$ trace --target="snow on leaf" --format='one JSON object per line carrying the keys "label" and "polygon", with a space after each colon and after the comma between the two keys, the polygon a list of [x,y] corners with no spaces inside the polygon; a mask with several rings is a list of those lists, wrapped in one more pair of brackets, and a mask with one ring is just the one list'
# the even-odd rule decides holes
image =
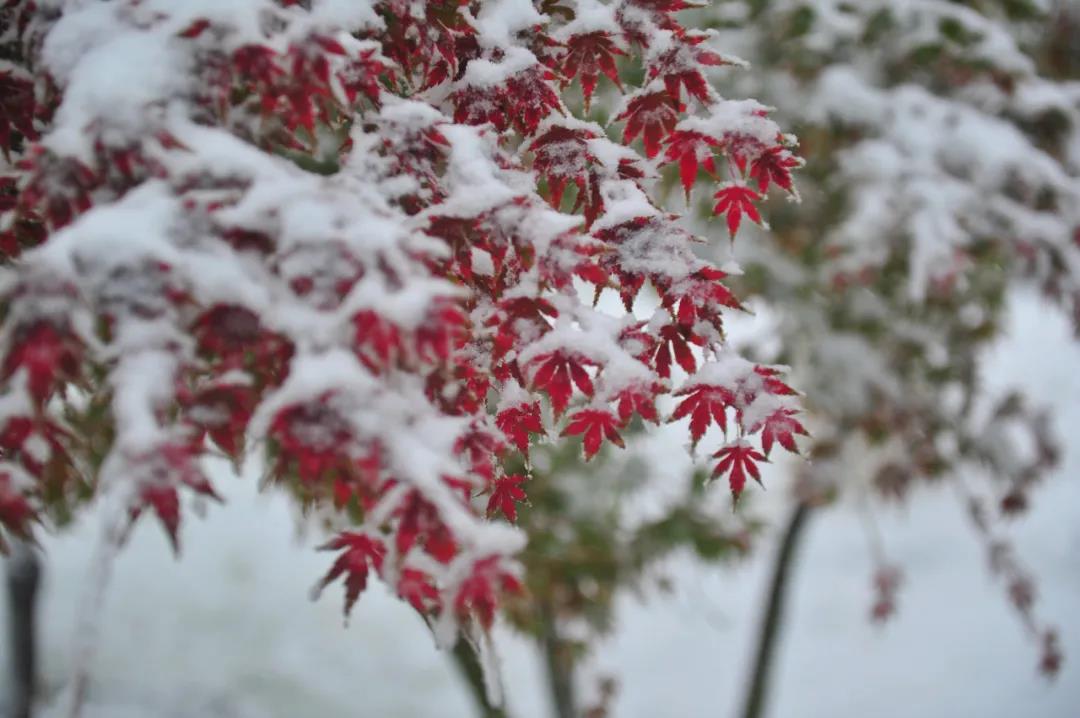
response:
{"label": "snow on leaf", "polygon": [[673,132],[678,121],[679,105],[668,93],[662,90],[641,92],[630,99],[623,110],[615,119],[626,121],[623,136],[623,142],[628,144],[640,135],[642,135],[647,157],[651,158],[658,154],[663,138]]}

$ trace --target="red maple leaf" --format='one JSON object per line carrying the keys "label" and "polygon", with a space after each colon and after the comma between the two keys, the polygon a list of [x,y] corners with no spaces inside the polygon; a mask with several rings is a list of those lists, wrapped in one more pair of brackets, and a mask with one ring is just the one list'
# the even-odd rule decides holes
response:
{"label": "red maple leaf", "polygon": [[553,124],[529,144],[528,149],[534,153],[533,169],[547,182],[551,205],[556,208],[560,207],[566,186],[572,181],[578,188],[578,204],[582,203],[584,197],[587,193],[587,186],[589,179],[589,166],[595,159],[588,148],[588,141],[598,137],[597,133],[585,128],[572,128],[557,124]]}
{"label": "red maple leaf", "polygon": [[544,433],[544,428],[542,423],[539,402],[534,402],[508,408],[498,413],[495,420],[498,427],[507,437],[524,455],[528,456],[529,438],[529,433]]}
{"label": "red maple leaf", "polygon": [[714,209],[715,215],[726,214],[727,225],[732,239],[737,232],[744,214],[757,224],[761,225],[761,216],[754,202],[763,199],[760,195],[749,187],[739,184],[730,184],[721,188],[714,196],[718,201]]}
{"label": "red maple leaf", "polygon": [[650,80],[658,77],[662,78],[665,87],[669,94],[676,102],[680,101],[680,87],[685,87],[688,94],[696,98],[703,103],[707,103],[711,100],[712,90],[702,70],[703,66],[719,66],[731,63],[721,55],[702,46],[702,43],[711,36],[703,32],[687,31],[673,35],[670,48],[660,54],[650,63],[648,74]]}
{"label": "red maple leaf", "polygon": [[720,459],[712,474],[714,480],[727,471],[729,484],[733,497],[737,501],[745,486],[747,474],[760,484],[760,472],[756,462],[768,461],[766,457],[744,441],[740,441],[724,447],[714,454],[714,458]]}
{"label": "red maple leaf", "polygon": [[78,370],[80,348],[78,342],[67,332],[59,329],[49,322],[41,321],[31,326],[14,331],[13,348],[4,361],[3,378],[8,379],[20,368],[26,370],[30,394],[41,403],[48,397],[61,381],[73,379]]}
{"label": "red maple leaf", "polygon": [[614,55],[626,55],[616,45],[610,33],[601,31],[572,35],[565,43],[567,49],[561,60],[561,74],[566,78],[567,82],[580,73],[586,113],[589,111],[590,103],[600,72],[604,74],[621,90],[622,86],[615,63]]}
{"label": "red maple leaf", "polygon": [[786,396],[793,396],[798,393],[790,386],[779,379],[780,371],[774,368],[759,365],[754,367],[754,372],[764,378],[764,389],[770,394]]}
{"label": "red maple leaf", "polygon": [[511,522],[516,522],[517,516],[516,504],[527,500],[527,496],[521,485],[528,477],[521,475],[508,475],[496,479],[487,506],[486,513],[490,518],[498,509]]}
{"label": "red maple leaf", "polygon": [[751,164],[749,173],[751,178],[757,180],[759,192],[764,195],[772,182],[788,192],[793,192],[791,170],[801,166],[803,162],[781,146],[775,146],[767,149],[759,155]]}
{"label": "red maple leaf", "polygon": [[775,441],[779,442],[785,449],[793,453],[799,453],[794,437],[795,434],[804,435],[809,435],[803,424],[794,417],[796,411],[789,409],[780,409],[773,413],[763,422],[762,433],[762,447],[766,456],[768,456]]}
{"label": "red maple leaf", "polygon": [[466,619],[471,614],[475,616],[485,630],[490,629],[494,619],[497,592],[510,593],[519,593],[523,590],[520,581],[501,565],[502,556],[490,556],[475,562],[469,575],[458,587],[454,600],[454,609],[459,618]]}
{"label": "red maple leaf", "polygon": [[670,369],[673,355],[678,364],[689,374],[695,373],[697,367],[697,363],[689,344],[703,345],[703,340],[692,332],[688,327],[682,326],[669,325],[662,328],[660,332],[660,341],[657,348],[654,360],[657,373],[663,378],[669,378],[671,374]]}
{"label": "red maple leaf", "polygon": [[439,608],[440,600],[438,589],[434,585],[430,577],[425,573],[417,569],[405,568],[401,573],[397,587],[398,595],[409,602],[419,613],[424,614]]}
{"label": "red maple leaf", "polygon": [[691,418],[690,427],[693,443],[696,444],[704,434],[711,423],[715,423],[726,433],[726,408],[731,406],[734,398],[731,392],[727,388],[708,385],[697,385],[679,390],[675,396],[686,396],[676,408],[669,421],[677,421],[687,416]]}
{"label": "red maple leaf", "polygon": [[329,542],[320,547],[320,550],[333,551],[342,551],[326,575],[320,580],[315,589],[317,593],[341,576],[345,575],[345,584],[346,590],[344,612],[347,616],[361,593],[366,587],[370,570],[373,566],[377,571],[381,569],[386,550],[381,541],[363,534],[354,532],[343,532]]}
{"label": "red maple leaf", "polygon": [[652,158],[659,152],[661,140],[675,130],[681,108],[678,102],[674,100],[665,91],[654,91],[636,95],[628,101],[624,110],[614,119],[626,121],[623,138],[624,143],[629,144],[641,133],[648,158]]}
{"label": "red maple leaf", "polygon": [[582,409],[572,416],[568,425],[562,435],[564,436],[583,435],[583,443],[586,461],[596,454],[605,438],[612,443],[620,447],[626,446],[617,430],[621,426],[621,422],[610,411],[598,409]]}
{"label": "red maple leaf", "polygon": [[628,389],[620,393],[618,397],[618,413],[621,424],[625,425],[635,412],[645,420],[655,423],[660,423],[655,404],[654,392],[661,391],[660,387],[654,387],[652,392],[639,389]]}
{"label": "red maple leaf", "polygon": [[[35,512],[24,495],[14,488],[9,474],[0,472],[0,524],[5,530],[18,537],[25,538],[30,536],[30,524],[35,518]],[[0,550],[4,547],[2,539],[0,539]]]}
{"label": "red maple leaf", "polygon": [[439,562],[448,563],[457,552],[457,544],[450,530],[443,522],[440,514],[434,505],[424,499],[420,492],[413,490],[406,496],[398,510],[400,520],[397,529],[395,544],[398,554],[403,556],[417,543],[421,544],[427,552]]}
{"label": "red maple leaf", "polygon": [[592,396],[594,388],[585,367],[589,362],[577,355],[568,355],[560,351],[536,357],[532,363],[540,365],[533,374],[532,385],[534,390],[547,391],[556,415],[561,415],[567,407],[575,384],[586,396]]}
{"label": "red maple leaf", "polygon": [[712,150],[720,145],[716,139],[701,133],[689,131],[675,131],[665,139],[666,148],[664,158],[665,163],[678,162],[681,179],[687,201],[689,201],[691,189],[695,182],[700,164],[712,176],[716,176],[716,168]]}

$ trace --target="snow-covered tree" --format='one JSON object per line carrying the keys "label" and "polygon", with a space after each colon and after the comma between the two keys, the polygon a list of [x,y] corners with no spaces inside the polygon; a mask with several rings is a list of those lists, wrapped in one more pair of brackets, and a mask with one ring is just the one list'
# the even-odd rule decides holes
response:
{"label": "snow-covered tree", "polygon": [[[580,436],[587,459],[606,442],[620,445],[630,419],[661,422],[657,400],[677,395],[675,418],[688,416],[695,445],[711,423],[720,426],[713,470],[737,497],[776,442],[791,450],[801,429],[797,398],[777,368],[745,361],[724,346],[723,314],[740,306],[723,281],[730,273],[692,251],[697,238],[652,197],[656,178],[668,164],[678,166],[688,196],[700,167],[729,179],[708,183],[732,240],[769,191],[793,193],[794,143],[754,100],[722,98],[709,79],[742,63],[720,51],[714,33],[680,25],[681,1],[373,0],[13,1],[0,9],[0,188],[3,318],[0,324],[0,521],[8,535],[27,538],[38,523],[59,524],[93,497],[106,504],[105,546],[119,547],[137,517],[151,511],[176,542],[185,496],[216,498],[199,460],[209,453],[264,458],[267,482],[282,486],[336,531],[326,548],[339,553],[322,585],[344,578],[348,611],[374,572],[428,619],[443,646],[463,632],[482,646],[501,594],[521,590],[515,555],[526,540],[509,522],[528,489],[530,444]],[[592,97],[621,97],[606,127],[589,120]],[[625,311],[607,312],[581,298],[610,290],[622,299]],[[644,317],[634,316],[634,300],[647,284],[660,300]]]}
{"label": "snow-covered tree", "polygon": [[[800,466],[799,501],[837,492],[898,501],[923,482],[949,481],[970,511],[972,525],[1010,599],[1041,650],[1040,668],[1053,674],[1061,661],[1055,631],[1034,614],[1034,580],[1010,546],[1007,523],[1028,504],[1030,490],[1056,462],[1058,451],[1047,414],[1017,393],[999,395],[985,389],[981,369],[987,345],[1000,334],[1011,289],[1032,284],[1080,326],[1080,99],[1073,29],[1080,14],[1075,4],[1019,1],[834,2],[830,0],[751,0],[717,4],[703,21],[721,27],[725,43],[755,64],[737,85],[777,107],[777,116],[799,134],[808,163],[799,182],[803,201],[797,208],[771,207],[772,232],[735,248],[747,271],[738,291],[772,320],[775,331],[754,355],[791,364],[793,381],[806,393],[812,462]],[[880,620],[893,611],[900,574],[873,535],[878,564],[873,615]]]}

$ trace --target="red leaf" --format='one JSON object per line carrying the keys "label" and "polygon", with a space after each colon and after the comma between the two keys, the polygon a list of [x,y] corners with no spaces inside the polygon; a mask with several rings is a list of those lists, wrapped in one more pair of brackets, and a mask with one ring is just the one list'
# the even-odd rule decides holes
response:
{"label": "red leaf", "polygon": [[779,442],[788,452],[799,453],[798,448],[794,439],[794,434],[809,435],[804,426],[794,417],[795,411],[788,409],[781,409],[770,415],[764,422],[762,430],[762,447],[766,456],[768,456],[775,441]]}
{"label": "red leaf", "polygon": [[802,166],[801,160],[782,147],[775,146],[769,148],[760,154],[752,163],[750,167],[750,177],[757,180],[759,192],[763,195],[767,192],[771,181],[788,192],[793,192],[791,170]]}
{"label": "red leaf", "polygon": [[755,373],[764,378],[764,387],[767,392],[775,395],[792,396],[798,394],[794,389],[779,379],[780,371],[774,368],[759,365],[754,368]]}
{"label": "red leaf", "polygon": [[407,568],[402,570],[398,583],[397,590],[399,596],[407,601],[420,613],[424,615],[439,608],[439,592],[428,575],[416,569]]}
{"label": "red leaf", "polygon": [[619,394],[618,403],[618,413],[621,424],[625,425],[631,418],[634,412],[638,413],[643,419],[655,423],[660,423],[655,404],[653,393],[635,389],[628,389]]}
{"label": "red leaf", "polygon": [[516,522],[517,516],[516,503],[527,501],[527,496],[521,485],[528,477],[521,475],[509,475],[496,479],[488,503],[486,512],[490,518],[498,509],[511,522]]}
{"label": "red leaf", "polygon": [[714,458],[720,459],[712,474],[714,479],[724,473],[728,473],[728,479],[733,498],[737,501],[745,486],[747,474],[760,484],[760,472],[756,463],[767,461],[767,458],[745,441],[741,441],[724,447],[714,454]]}
{"label": "red leaf", "polygon": [[617,430],[621,426],[621,422],[610,411],[595,409],[583,409],[571,417],[570,421],[562,436],[583,435],[583,444],[586,461],[596,454],[605,438],[612,443],[620,447],[626,446]]}
{"label": "red leaf", "polygon": [[518,578],[501,566],[502,556],[491,556],[477,561],[473,566],[470,574],[458,587],[454,600],[454,609],[459,618],[465,619],[473,614],[485,630],[489,630],[493,622],[497,593],[519,593],[523,590]]}
{"label": "red leaf", "polygon": [[625,110],[614,119],[626,121],[623,142],[628,145],[640,134],[642,134],[647,156],[652,159],[659,151],[660,143],[664,136],[673,132],[678,121],[679,105],[666,92],[656,91],[634,96],[627,104]]}
{"label": "red leaf", "polygon": [[687,397],[676,407],[669,421],[677,421],[687,416],[691,416],[690,427],[692,439],[695,445],[705,433],[711,423],[715,423],[726,433],[726,408],[732,405],[734,398],[731,392],[723,387],[707,385],[698,385],[679,391],[676,395]]}
{"label": "red leaf", "polygon": [[[30,524],[35,518],[35,513],[25,496],[12,487],[9,474],[0,472],[0,523],[7,532],[24,539],[30,537]],[[4,543],[0,541],[0,548]]]}
{"label": "red leaf", "polygon": [[359,596],[366,587],[370,568],[381,569],[386,547],[378,540],[361,533],[343,532],[334,539],[322,546],[319,550],[334,551],[344,551],[317,585],[315,591],[319,592],[338,578],[344,575],[346,590],[344,613],[348,615]]}
{"label": "red leaf", "polygon": [[752,189],[744,185],[730,184],[720,189],[714,196],[718,200],[713,212],[718,215],[726,213],[727,225],[732,239],[737,232],[744,214],[757,224],[761,225],[761,217],[754,201],[758,201],[763,198]]}
{"label": "red leaf", "polygon": [[561,352],[555,352],[535,358],[532,363],[540,365],[533,375],[532,385],[534,390],[547,391],[556,415],[561,415],[567,407],[575,384],[586,396],[592,396],[594,390],[591,381],[583,365],[587,360],[566,355]]}
{"label": "red leaf", "polygon": [[716,170],[715,163],[713,159],[713,148],[720,146],[716,139],[700,133],[684,131],[675,131],[665,139],[666,147],[664,158],[665,163],[679,162],[680,175],[686,198],[689,200],[691,190],[696,180],[699,164],[703,165],[710,175],[715,176]]}
{"label": "red leaf", "polygon": [[615,63],[614,55],[626,55],[615,44],[610,33],[601,31],[572,35],[565,43],[567,50],[561,60],[561,74],[569,81],[580,73],[586,112],[588,112],[592,95],[599,75],[602,71],[621,91],[622,87]]}
{"label": "red leaf", "polygon": [[539,402],[534,402],[530,404],[523,404],[506,409],[498,413],[495,420],[498,427],[507,437],[524,455],[528,456],[529,438],[529,433],[543,433],[544,429],[542,423]]}

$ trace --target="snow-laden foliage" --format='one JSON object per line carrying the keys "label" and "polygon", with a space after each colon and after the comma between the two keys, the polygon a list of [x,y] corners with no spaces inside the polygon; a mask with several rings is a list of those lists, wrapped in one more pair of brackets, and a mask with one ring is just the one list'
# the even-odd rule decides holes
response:
{"label": "snow-laden foliage", "polygon": [[[141,512],[154,512],[175,542],[184,493],[215,497],[199,459],[214,451],[240,462],[252,448],[265,456],[268,481],[289,488],[305,506],[326,512],[340,532],[325,547],[339,554],[322,585],[344,578],[347,610],[376,573],[433,623],[440,641],[451,642],[460,625],[490,627],[500,594],[520,589],[514,557],[525,541],[511,523],[529,488],[525,473],[505,474],[504,462],[538,443],[581,435],[586,459],[607,442],[619,445],[628,422],[689,418],[694,443],[711,422],[726,430],[714,464],[736,498],[775,443],[794,451],[799,403],[777,368],[749,363],[724,347],[723,313],[740,305],[722,282],[727,274],[691,250],[697,239],[649,197],[660,167],[677,164],[688,195],[700,170],[729,178],[713,190],[732,239],[745,218],[762,224],[758,204],[771,188],[793,194],[794,145],[758,102],[720,97],[708,73],[742,62],[717,50],[714,33],[685,28],[675,16],[686,3],[630,0],[572,2],[408,0],[122,0],[6,2],[2,14],[0,137],[4,152],[0,238],[8,266],[3,278],[0,515],[6,530],[25,535],[35,519],[62,518],[94,492],[120,507],[117,541]],[[609,127],[579,118],[578,86],[586,108],[597,89],[622,95]],[[621,296],[626,314],[604,313],[581,298],[609,289]],[[646,283],[659,294],[659,308],[643,320],[629,312]],[[673,416],[661,416],[656,401],[667,394],[682,397]]]}
{"label": "snow-laden foliage", "polygon": [[[1080,99],[1074,37],[1078,9],[1030,2],[1000,2],[778,0],[722,3],[707,19],[730,29],[721,35],[756,67],[738,86],[776,106],[778,117],[799,132],[808,161],[799,185],[804,201],[794,213],[779,206],[770,211],[773,231],[759,242],[740,243],[737,250],[750,279],[740,290],[772,309],[777,334],[756,355],[792,365],[792,380],[804,389],[815,440],[804,472],[811,495],[838,489],[899,501],[923,480],[949,480],[968,507],[992,569],[1003,577],[1010,599],[1043,649],[1042,668],[1052,673],[1060,662],[1053,631],[1034,615],[1034,580],[1009,548],[1006,521],[1028,505],[1030,489],[1054,466],[1058,453],[1048,417],[1020,395],[994,395],[983,387],[981,363],[987,345],[1001,329],[1009,289],[1032,283],[1080,325]],[[880,563],[873,614],[880,619],[893,610],[899,575],[871,536]]]}

